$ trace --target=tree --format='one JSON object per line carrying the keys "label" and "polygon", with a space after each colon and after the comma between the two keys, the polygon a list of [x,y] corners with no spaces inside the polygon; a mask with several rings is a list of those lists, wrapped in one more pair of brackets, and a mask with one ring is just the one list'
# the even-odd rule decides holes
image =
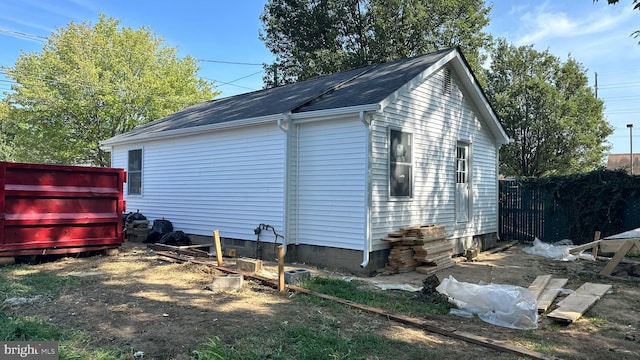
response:
{"label": "tree", "polygon": [[[632,1],[633,7],[634,9],[639,10],[640,10],[640,1],[638,0],[634,0]],[[618,0],[607,0],[609,5],[616,4],[620,1]],[[594,2],[597,2],[599,0],[594,0]]]}
{"label": "tree", "polygon": [[592,170],[601,166],[606,152],[610,148],[605,139],[614,131],[603,115],[603,102],[596,98],[588,84],[588,79],[582,65],[570,57],[565,63],[547,51],[539,52],[528,46],[514,47],[501,38],[491,50],[491,66],[486,72],[488,83],[486,92],[508,134],[514,141],[501,149],[501,174],[509,176],[539,176],[570,173]]}
{"label": "tree", "polygon": [[12,68],[7,69],[7,73],[16,83],[4,101],[10,105],[3,122],[4,137],[10,141],[12,159],[20,161],[47,163],[109,165],[109,154],[99,149],[99,141],[130,130],[134,127],[169,114],[189,105],[213,98],[217,93],[212,90],[213,84],[197,77],[197,60],[191,57],[177,58],[177,49],[165,46],[162,39],[146,28],[119,28],[119,21],[100,15],[99,20],[94,26],[86,22],[79,24],[72,22],[65,28],[59,29],[49,37],[40,53],[22,53]]}
{"label": "tree", "polygon": [[259,37],[276,57],[274,64],[265,65],[265,86],[270,87],[376,63],[419,55],[459,45],[474,69],[479,70],[482,59],[480,49],[490,44],[491,36],[481,30],[489,23],[490,7],[485,7],[485,2],[480,0],[268,0],[261,17],[263,27]]}
{"label": "tree", "polygon": [[10,106],[8,102],[4,101],[0,101],[0,159],[5,160],[11,160],[11,149],[9,145],[11,135],[6,132],[5,128],[8,121],[3,121],[3,119],[8,119],[8,115],[10,110]]}
{"label": "tree", "polygon": [[[640,10],[640,0],[633,0],[632,2],[634,11],[635,10]],[[640,30],[637,30],[633,32],[632,31],[631,36],[635,38],[639,38],[640,36]],[[614,5],[618,3],[620,1],[618,0],[607,0],[609,5]],[[599,0],[593,0],[594,3],[598,1]]]}

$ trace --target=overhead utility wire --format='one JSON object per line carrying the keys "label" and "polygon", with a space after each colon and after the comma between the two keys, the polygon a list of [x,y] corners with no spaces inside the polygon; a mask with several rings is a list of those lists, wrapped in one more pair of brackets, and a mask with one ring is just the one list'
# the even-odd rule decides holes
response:
{"label": "overhead utility wire", "polygon": [[[62,81],[54,79],[46,79],[34,76],[25,76],[25,78],[35,81],[41,81],[46,83],[55,84],[61,84],[66,85],[77,86],[93,90],[98,90],[114,92],[119,92],[122,90],[119,88],[113,88],[101,86],[97,87],[90,84],[85,84],[74,82]],[[150,98],[154,98],[162,100],[169,101],[176,103],[181,103],[187,105],[193,104],[191,102],[183,100],[178,96],[172,97],[164,97],[149,93],[138,92],[137,94]],[[4,69],[0,69],[0,73],[7,74],[7,73]],[[12,81],[6,80],[0,80],[4,82],[10,82]]]}
{"label": "overhead utility wire", "polygon": [[[17,37],[44,42],[48,40],[48,38],[42,36],[20,32],[6,29],[0,28],[0,32],[5,34]],[[210,59],[203,59],[194,57],[192,58],[198,62],[203,62],[214,63],[235,65],[256,66],[261,66],[264,64],[258,63],[242,62],[234,61],[230,61]]]}

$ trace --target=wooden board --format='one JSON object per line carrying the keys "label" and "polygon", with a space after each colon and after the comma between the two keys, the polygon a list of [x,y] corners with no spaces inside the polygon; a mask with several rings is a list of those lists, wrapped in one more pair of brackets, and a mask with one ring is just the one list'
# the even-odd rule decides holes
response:
{"label": "wooden board", "polygon": [[556,279],[555,278],[550,280],[542,292],[537,299],[537,305],[539,313],[543,313],[547,311],[559,293],[561,288],[567,284],[568,280],[564,278]]}
{"label": "wooden board", "polygon": [[544,290],[547,285],[551,279],[552,275],[540,275],[536,277],[536,278],[528,288],[534,297],[534,298],[538,299],[540,295]]}
{"label": "wooden board", "polygon": [[429,265],[415,267],[415,272],[425,275],[429,275],[434,273],[440,270],[442,270],[453,266],[455,264],[452,262],[448,263],[445,263],[441,265],[435,266],[427,266]]}
{"label": "wooden board", "polygon": [[[609,254],[618,252],[627,239],[613,239],[609,240],[605,239],[599,243],[600,251],[602,253]],[[634,246],[629,253],[633,255],[640,255],[640,248]]]}
{"label": "wooden board", "polygon": [[390,237],[401,237],[405,235],[405,232],[403,231],[396,231],[394,232],[390,232],[387,234],[389,238]]}
{"label": "wooden board", "polygon": [[446,241],[440,241],[436,243],[431,243],[423,245],[413,247],[414,251],[418,254],[423,255],[429,255],[453,250],[453,247],[451,243],[445,240]]}
{"label": "wooden board", "polygon": [[574,247],[570,249],[569,248],[569,253],[572,254],[578,253],[588,249],[598,248],[597,247],[602,241],[603,240],[598,240],[589,243]]}
{"label": "wooden board", "polygon": [[625,240],[625,242],[612,258],[605,266],[600,273],[602,275],[610,275],[611,273],[620,262],[624,256],[626,256],[633,246],[635,245],[640,247],[639,240]]}
{"label": "wooden board", "polygon": [[597,284],[587,282],[566,298],[558,303],[559,307],[547,315],[550,318],[563,322],[572,322],[577,320],[593,306],[611,287],[611,285],[605,284]]}
{"label": "wooden board", "polygon": [[437,265],[441,264],[439,263],[451,262],[451,253],[449,252],[445,252],[447,253],[442,253],[433,255],[414,257],[414,259],[420,262],[429,263],[434,263]]}
{"label": "wooden board", "polygon": [[442,269],[441,267],[435,266],[419,266],[414,270],[418,273],[425,275],[430,275]]}

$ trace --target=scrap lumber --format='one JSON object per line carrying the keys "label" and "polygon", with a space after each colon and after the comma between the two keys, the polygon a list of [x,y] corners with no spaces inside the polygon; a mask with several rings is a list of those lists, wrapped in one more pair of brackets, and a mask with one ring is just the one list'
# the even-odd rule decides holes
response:
{"label": "scrap lumber", "polygon": [[452,243],[444,239],[440,240],[429,242],[422,245],[418,245],[413,247],[416,254],[416,258],[452,251],[453,247],[452,248]]}
{"label": "scrap lumber", "polygon": [[599,275],[611,275],[611,273],[620,262],[624,256],[626,256],[629,252],[634,246],[634,245],[640,248],[640,240],[634,239],[629,239],[624,242],[621,247],[609,261],[601,271]]}
{"label": "scrap lumber", "polygon": [[413,250],[408,246],[399,245],[393,247],[390,252],[388,259],[387,267],[391,270],[400,273],[409,272],[414,270],[418,263],[413,256]]}
{"label": "scrap lumber", "polygon": [[487,256],[492,255],[496,253],[505,251],[519,243],[517,242],[519,241],[512,241],[510,242],[505,244],[485,251],[481,252],[476,259],[477,260]]}
{"label": "scrap lumber", "polygon": [[603,241],[601,240],[597,240],[592,242],[578,246],[572,248],[567,251],[571,254],[573,254],[581,252],[585,250],[592,249],[592,251],[594,255],[594,257],[597,256],[597,251],[599,244]]}
{"label": "scrap lumber", "polygon": [[[446,328],[432,324],[425,320],[406,316],[393,314],[380,309],[357,303],[333,296],[315,292],[307,289],[292,285],[285,285],[288,290],[333,301],[359,310],[378,315],[386,319],[398,322],[409,326],[463,341],[496,350],[515,354],[538,360],[546,360],[552,358],[538,352],[506,343],[501,341],[456,330],[455,328]],[[242,272],[220,266],[216,266],[211,263],[207,262],[184,258],[167,252],[158,252],[157,255],[174,259],[178,261],[183,261],[208,266],[220,271],[233,274],[241,274],[246,279],[250,279],[258,282],[276,289],[278,285],[276,281],[259,275]]]}
{"label": "scrap lumber", "polygon": [[178,246],[156,243],[149,243],[146,248],[158,251],[173,251],[177,253],[191,256],[196,257],[210,257],[213,255],[206,251],[201,248],[209,248],[209,245],[192,245]]}
{"label": "scrap lumber", "polygon": [[558,307],[546,316],[560,322],[566,322],[570,323],[577,320],[593,306],[612,286],[608,284],[599,284],[587,282],[585,283],[573,293],[558,303]]}
{"label": "scrap lumber", "polygon": [[542,292],[537,299],[537,305],[539,313],[543,313],[547,311],[555,299],[558,295],[561,289],[565,286],[569,279],[563,278],[552,278],[548,283]]}
{"label": "scrap lumber", "polygon": [[383,273],[399,273],[413,271],[422,266],[421,273],[428,274],[447,267],[453,266],[454,264],[451,258],[453,247],[451,243],[446,240],[447,235],[445,227],[442,225],[429,224],[431,225],[414,225],[400,228],[400,230],[390,232],[382,240],[389,243],[392,247],[390,253],[387,264],[386,263],[385,268],[378,270]]}
{"label": "scrap lumber", "polygon": [[536,277],[536,278],[528,288],[528,289],[532,294],[534,298],[538,299],[544,290],[551,279],[553,275],[540,275]]}

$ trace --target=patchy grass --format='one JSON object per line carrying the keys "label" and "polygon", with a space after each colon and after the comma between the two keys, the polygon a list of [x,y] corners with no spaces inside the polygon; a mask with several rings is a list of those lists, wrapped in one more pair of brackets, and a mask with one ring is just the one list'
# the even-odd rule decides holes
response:
{"label": "patchy grass", "polygon": [[559,342],[542,334],[539,333],[535,330],[527,330],[522,332],[522,339],[519,341],[520,345],[527,348],[540,353],[550,355],[556,353],[559,345]]}
{"label": "patchy grass", "polygon": [[366,333],[347,335],[338,330],[316,329],[306,326],[284,326],[275,331],[271,331],[267,334],[255,334],[237,339],[231,344],[225,344],[218,338],[211,339],[191,353],[190,360],[231,360],[240,359],[244,360],[277,359],[289,360],[300,359],[347,359],[352,360],[378,359],[429,360],[442,359],[442,354],[428,349],[421,349],[408,343],[392,340],[382,336]]}
{"label": "patchy grass", "polygon": [[[374,333],[375,327],[370,328],[363,324],[356,328],[360,330],[344,333],[340,319],[323,311],[316,314],[308,324],[288,325],[284,323],[271,328],[266,334],[261,327],[247,333],[241,337],[225,339],[225,342],[214,336],[208,339],[194,350],[187,350],[181,355],[192,360],[263,359],[384,359],[389,358],[410,360],[442,358],[441,354],[425,348],[416,351],[416,346],[406,342],[391,339]],[[102,347],[93,341],[90,334],[69,328],[62,324],[56,325],[36,316],[8,316],[0,310],[0,341],[58,341],[60,359],[132,359],[134,350],[128,344],[115,342],[112,346]],[[34,265],[8,267],[0,269],[0,291],[5,299],[15,297],[31,297],[40,295],[53,300],[65,290],[75,291],[85,284],[91,284],[94,280],[57,275],[39,270]],[[424,311],[425,304],[416,299],[411,293],[382,292],[361,288],[360,284],[325,278],[314,278],[309,284],[310,289],[392,311],[419,313]],[[323,309],[331,308],[341,313],[349,310],[343,306],[331,301],[322,301]],[[295,298],[305,301],[317,298],[297,295]],[[193,271],[194,269],[184,266],[176,266],[176,270]]]}
{"label": "patchy grass", "polygon": [[36,266],[28,265],[20,266],[0,268],[0,294],[2,294],[2,300],[13,297],[24,297],[38,295],[44,295],[55,296],[62,292],[65,287],[75,285],[83,280],[67,276],[60,276],[37,270]]}
{"label": "patchy grass", "polygon": [[0,341],[54,341],[58,342],[60,359],[82,360],[87,359],[103,360],[112,359],[128,359],[132,353],[131,349],[124,345],[107,348],[91,349],[91,343],[90,336],[82,332],[65,329],[59,326],[50,324],[42,319],[35,317],[20,316],[16,317],[9,317],[0,311]]}
{"label": "patchy grass", "polygon": [[[303,287],[313,291],[333,296],[365,305],[378,308],[395,313],[399,313],[410,316],[422,316],[431,314],[446,315],[454,305],[446,301],[435,303],[422,301],[413,293],[402,291],[397,292],[393,291],[379,291],[367,288],[361,282],[353,281],[348,282],[338,279],[323,277],[313,277],[302,285]],[[320,304],[335,303],[313,297],[314,298],[309,300]]]}
{"label": "patchy grass", "polygon": [[[60,359],[82,360],[87,359],[105,360],[110,359],[126,359],[130,357],[132,350],[124,346],[115,346],[110,348],[91,350],[90,336],[82,332],[66,329],[61,326],[52,324],[38,317],[32,316],[7,316],[4,311],[0,310],[0,341],[58,341]],[[60,276],[37,270],[35,266],[29,265],[16,266],[0,268],[0,294],[2,294],[0,305],[7,299],[18,297],[23,297],[27,298],[39,295],[49,298],[54,298],[66,288],[80,285],[88,280],[64,276]]]}

